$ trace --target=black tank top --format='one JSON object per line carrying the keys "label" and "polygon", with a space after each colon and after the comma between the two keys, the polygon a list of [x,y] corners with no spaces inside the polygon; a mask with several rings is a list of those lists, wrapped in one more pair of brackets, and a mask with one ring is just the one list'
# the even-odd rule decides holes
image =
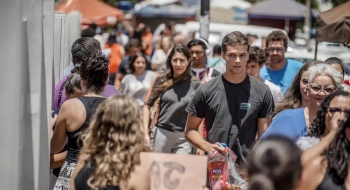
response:
{"label": "black tank top", "polygon": [[68,143],[66,160],[72,162],[77,162],[81,147],[82,144],[80,138],[81,133],[86,129],[87,129],[90,123],[90,120],[92,116],[95,112],[98,106],[105,98],[101,97],[92,97],[82,96],[77,98],[83,103],[86,111],[86,118],[84,122],[80,128],[73,132],[67,132],[68,134]]}
{"label": "black tank top", "polygon": [[317,189],[318,190],[347,190],[346,185],[345,187],[344,181],[342,182],[335,182],[337,181],[333,179],[329,171],[329,169],[328,168],[325,174],[324,178],[321,183]]}
{"label": "black tank top", "polygon": [[[75,181],[75,186],[76,190],[91,190],[91,189],[87,183],[88,180],[94,172],[94,165],[91,165],[90,162],[86,162],[85,164],[78,173],[76,177],[74,183]],[[101,189],[99,190],[120,190],[119,186],[107,186],[107,188]]]}

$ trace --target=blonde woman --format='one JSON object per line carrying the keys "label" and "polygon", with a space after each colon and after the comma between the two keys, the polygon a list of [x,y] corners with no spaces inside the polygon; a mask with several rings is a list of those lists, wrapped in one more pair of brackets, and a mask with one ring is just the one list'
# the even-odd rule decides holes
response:
{"label": "blonde woman", "polygon": [[91,120],[90,126],[82,136],[83,144],[78,163],[71,179],[70,190],[88,190],[97,189],[102,190],[106,189],[113,190],[150,190],[150,179],[146,171],[139,166],[140,160],[139,153],[145,149],[144,131],[142,123],[141,111],[137,102],[131,97],[123,95],[110,97],[100,104]]}
{"label": "blonde woman", "polygon": [[154,53],[151,60],[152,65],[152,69],[155,71],[161,71],[162,66],[164,66],[165,65],[167,60],[167,56],[174,45],[174,41],[173,41],[172,37],[168,36],[162,36],[160,40],[157,45],[157,48]]}

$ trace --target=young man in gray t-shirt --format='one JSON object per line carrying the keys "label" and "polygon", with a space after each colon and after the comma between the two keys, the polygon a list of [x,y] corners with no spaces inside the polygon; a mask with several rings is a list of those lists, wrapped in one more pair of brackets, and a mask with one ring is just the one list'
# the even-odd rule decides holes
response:
{"label": "young man in gray t-shirt", "polygon": [[[226,143],[230,149],[234,151],[241,158],[247,155],[255,141],[257,132],[259,139],[268,126],[275,107],[271,91],[268,86],[246,74],[245,70],[249,54],[249,45],[248,38],[240,32],[235,31],[225,36],[222,42],[222,56],[226,63],[226,72],[220,75],[208,82],[203,84],[198,88],[191,101],[186,109],[188,115],[185,132],[186,139],[196,147],[208,153],[210,153],[216,150],[223,151],[223,148],[220,143]],[[207,141],[198,133],[198,128],[204,118],[207,130]]]}

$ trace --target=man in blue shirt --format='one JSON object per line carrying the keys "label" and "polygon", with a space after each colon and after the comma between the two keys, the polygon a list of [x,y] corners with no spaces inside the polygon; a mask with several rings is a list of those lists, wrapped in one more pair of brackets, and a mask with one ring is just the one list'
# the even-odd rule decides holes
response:
{"label": "man in blue shirt", "polygon": [[280,87],[283,94],[285,94],[291,85],[294,78],[296,74],[302,66],[302,63],[294,60],[286,59],[284,55],[287,50],[288,46],[288,39],[286,35],[281,31],[274,31],[268,35],[266,39],[266,51],[270,57],[270,62],[263,67],[260,71],[261,78],[269,81]]}

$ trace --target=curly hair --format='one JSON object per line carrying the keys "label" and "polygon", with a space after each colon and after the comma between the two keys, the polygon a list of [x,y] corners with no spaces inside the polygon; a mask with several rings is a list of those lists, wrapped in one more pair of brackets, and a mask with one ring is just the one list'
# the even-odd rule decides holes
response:
{"label": "curly hair", "polygon": [[277,114],[286,109],[295,109],[300,107],[301,106],[302,96],[300,89],[300,83],[302,75],[305,71],[307,71],[310,66],[316,64],[320,62],[316,61],[309,61],[304,64],[295,76],[294,78],[291,86],[287,92],[281,103],[277,104],[276,109],[276,113],[274,114]]}
{"label": "curly hair", "polygon": [[288,39],[285,33],[284,34],[281,30],[277,30],[272,32],[266,37],[266,39],[265,43],[266,47],[269,47],[269,42],[274,41],[283,41],[284,43],[284,48],[288,49]]}
{"label": "curly hair", "polygon": [[130,57],[129,60],[130,58],[128,65],[128,70],[131,71],[129,72],[133,74],[135,71],[135,69],[134,64],[137,58],[142,57],[144,58],[145,62],[146,66],[147,65],[147,61],[148,61],[145,55],[143,54],[137,54],[135,55]]}
{"label": "curly hair", "polygon": [[257,46],[254,46],[250,48],[249,57],[248,61],[246,62],[248,63],[255,62],[260,64],[258,65],[263,65],[265,63],[266,59],[266,54],[264,50]]}
{"label": "curly hair", "polygon": [[330,145],[329,149],[325,151],[323,155],[325,155],[328,162],[328,166],[330,174],[332,178],[335,182],[344,182],[348,174],[350,155],[350,144],[349,140],[346,135],[345,129],[350,127],[350,119],[348,118],[345,122],[341,120],[339,121],[338,122],[339,129],[337,134],[333,141]]}
{"label": "curly hair", "polygon": [[98,41],[92,37],[83,37],[78,39],[73,43],[73,44],[71,48],[72,60],[72,61],[74,65],[83,63],[85,61],[91,56],[95,54],[97,53],[95,52],[101,51],[101,47]]}
{"label": "curly hair", "polygon": [[80,64],[80,74],[81,78],[83,81],[84,87],[83,89],[85,93],[89,92],[93,92],[94,93],[99,94],[103,91],[109,76],[109,58],[104,55],[103,55],[101,51],[99,51],[95,54],[90,56],[87,60]]}
{"label": "curly hair", "polygon": [[313,136],[318,137],[322,136],[325,132],[326,128],[326,121],[325,123],[327,111],[329,107],[330,102],[336,97],[340,96],[349,97],[350,99],[350,93],[346,91],[338,90],[327,96],[325,98],[321,104],[316,114],[316,116],[309,128],[309,136]]}
{"label": "curly hair", "polygon": [[70,97],[68,96],[74,94],[75,90],[81,90],[81,78],[79,73],[74,73],[70,75],[65,82],[65,92],[67,97]]}
{"label": "curly hair", "polygon": [[142,113],[137,102],[132,98],[125,95],[113,96],[108,98],[99,105],[92,119],[88,129],[82,135],[83,146],[80,153],[85,156],[86,155],[85,163],[90,163],[94,164],[95,168],[94,174],[88,179],[88,184],[93,190],[106,188],[109,185],[117,186],[121,181],[129,178],[136,165],[140,163],[140,158],[139,154],[143,151],[145,146],[143,125],[142,122]]}
{"label": "curly hair", "polygon": [[167,59],[165,72],[161,74],[160,79],[159,85],[156,87],[151,96],[152,98],[157,99],[160,95],[161,93],[175,84],[185,80],[187,79],[196,80],[196,78],[192,75],[191,70],[191,63],[189,63],[184,73],[179,76],[180,77],[174,78],[174,70],[172,64],[172,59],[175,53],[182,53],[189,61],[191,57],[191,55],[190,51],[185,45],[179,44],[177,44],[170,52]]}

